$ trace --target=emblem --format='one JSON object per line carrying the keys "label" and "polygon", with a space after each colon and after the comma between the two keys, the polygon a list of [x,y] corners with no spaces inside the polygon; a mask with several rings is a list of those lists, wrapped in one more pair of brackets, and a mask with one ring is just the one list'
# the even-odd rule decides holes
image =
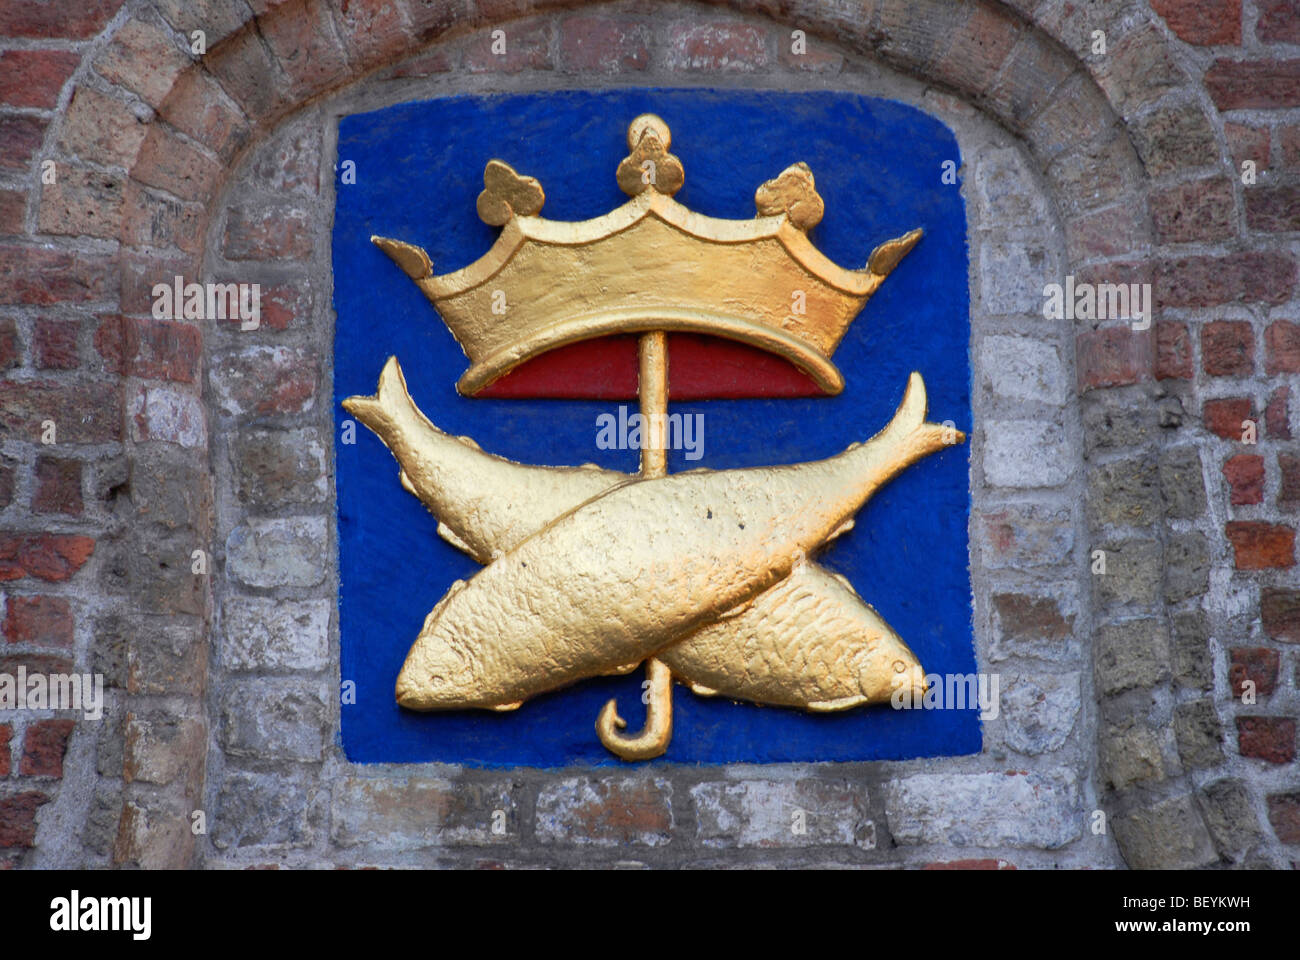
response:
{"label": "emblem", "polygon": [[839,394],[846,381],[831,359],[854,318],[922,237],[917,228],[877,245],[862,269],[843,269],[819,251],[807,235],[825,213],[810,167],[800,161],[757,188],[752,220],[707,217],[674,200],[686,176],[664,120],[644,113],[627,126],[628,153],[615,168],[616,183],[630,199],[602,216],[575,222],[545,219],[543,185],[498,159],[487,163],[477,204],[479,218],[502,231],[487,253],[469,266],[439,275],[425,250],[408,239],[370,238],[420,288],[470,360],[455,388],[465,397],[483,396],[506,375],[545,353],[600,337],[637,337],[638,397],[644,432],[636,475],[589,465],[570,467],[521,464],[484,450],[473,439],[442,431],[415,406],[398,356],[387,359],[373,395],[346,397],[343,407],[382,440],[399,464],[398,482],[436,517],[438,534],[483,567],[436,597],[394,683],[397,703],[409,711],[514,710],[530,698],[598,677],[645,671],[646,726],[632,734],[611,699],[594,720],[600,743],[626,761],[664,755],[672,738],[674,681],[702,696],[830,713],[888,701],[900,688],[920,698],[926,672],[907,644],[845,578],[818,564],[817,553],[851,528],[860,509],[886,482],[928,455],[966,438],[951,425],[929,422],[923,373],[911,372],[895,415],[873,436],[847,434],[842,453],[819,460],[761,467],[667,471],[670,395],[668,336],[686,334],[723,338],[781,357],[802,371],[823,396]]}

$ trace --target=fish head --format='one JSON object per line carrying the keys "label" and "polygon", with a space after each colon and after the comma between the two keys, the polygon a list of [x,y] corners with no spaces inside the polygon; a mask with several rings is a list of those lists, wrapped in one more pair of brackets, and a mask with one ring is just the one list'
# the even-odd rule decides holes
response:
{"label": "fish head", "polygon": [[475,671],[469,657],[456,645],[439,636],[436,632],[422,632],[414,644],[396,681],[396,699],[398,704],[407,709],[423,711],[461,708],[474,705],[480,691]]}
{"label": "fish head", "polygon": [[859,686],[868,703],[886,703],[899,690],[910,690],[912,698],[920,698],[926,690],[925,672],[916,656],[886,622],[870,606],[865,628],[867,635],[863,651],[857,662]]}

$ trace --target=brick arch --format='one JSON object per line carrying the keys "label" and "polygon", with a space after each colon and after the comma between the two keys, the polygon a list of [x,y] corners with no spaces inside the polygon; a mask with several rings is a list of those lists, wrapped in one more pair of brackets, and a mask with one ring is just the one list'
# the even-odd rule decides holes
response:
{"label": "brick arch", "polygon": [[[125,143],[116,141],[80,156],[83,161],[129,171],[116,197],[91,196],[82,205],[102,214],[93,235],[119,241],[121,313],[146,315],[149,281],[159,275],[196,275],[213,205],[236,162],[301,106],[392,62],[492,23],[599,4],[518,0],[403,0],[351,5],[347,13],[334,3],[233,1],[204,5],[205,22],[165,4],[170,21],[146,12],[116,22],[93,50],[99,75],[141,97],[157,114]],[[1071,267],[1081,274],[1114,263],[1147,277],[1154,236],[1147,205],[1149,171],[1161,162],[1159,139],[1142,110],[1180,82],[1164,35],[1151,22],[1133,22],[1129,7],[1102,12],[1116,24],[1116,59],[1097,61],[1080,54],[1097,22],[1067,3],[869,0],[852,9],[808,0],[731,0],[714,5],[802,30],[953,92],[1022,138],[1044,171],[1063,219]],[[194,854],[187,813],[199,805],[205,748],[203,689],[129,692],[124,780],[148,785],[127,795],[114,854],[116,862],[163,866],[189,865]],[[155,508],[142,488],[151,477],[181,469],[203,478],[208,444],[196,381],[160,374],[150,352],[195,350],[202,331],[121,321],[103,329],[122,378],[126,451],[140,515]],[[1108,797],[1121,850],[1132,865],[1145,865],[1142,851],[1173,826],[1199,843],[1205,830],[1183,774],[1146,789],[1122,791]],[[1113,325],[1078,331],[1080,389],[1134,401],[1157,371],[1153,336]],[[1117,710],[1100,722],[1098,750],[1103,757],[1143,709],[1139,701],[1165,690],[1172,671],[1164,612],[1120,619],[1094,600],[1101,657],[1111,655],[1106,630],[1134,622],[1152,623],[1142,682],[1114,688]],[[149,609],[158,616],[181,614],[201,635],[210,612],[210,596],[178,582]],[[191,498],[187,523],[166,542],[172,556],[211,537],[210,491]],[[77,196],[62,187],[45,191],[36,214],[39,229],[55,234]],[[158,712],[162,697],[182,697],[187,711],[179,724],[163,724]],[[209,51],[197,62],[182,51],[182,36],[204,28]],[[126,551],[153,557],[152,530],[126,534]],[[1159,445],[1148,438],[1124,447],[1132,460],[1156,458]],[[1167,62],[1169,71],[1124,70],[1125,59]],[[166,439],[181,451],[158,459],[144,445]],[[85,285],[99,282],[94,266],[83,265]],[[183,772],[166,780],[153,771],[169,765]],[[195,150],[188,141],[202,143],[220,163]],[[1186,109],[1193,125],[1199,104]]]}

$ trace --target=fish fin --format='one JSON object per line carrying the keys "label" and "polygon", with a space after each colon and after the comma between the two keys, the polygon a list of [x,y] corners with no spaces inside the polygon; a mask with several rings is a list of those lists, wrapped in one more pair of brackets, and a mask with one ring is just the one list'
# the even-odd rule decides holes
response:
{"label": "fish fin", "polygon": [[614,667],[606,671],[603,675],[608,676],[619,676],[631,673],[641,665],[642,661],[638,660],[625,664]]}
{"label": "fish fin", "polygon": [[700,696],[707,697],[717,696],[719,690],[687,679],[686,684],[692,692]]}
{"label": "fish fin", "polygon": [[828,542],[837,538],[853,529],[856,523],[853,518],[848,519],[831,533],[827,539]]}
{"label": "fish fin", "polygon": [[437,528],[437,533],[448,543],[475,559],[480,559],[479,554],[462,539],[449,527],[444,522],[439,522]]}
{"label": "fish fin", "polygon": [[524,701],[520,700],[514,702],[492,705],[489,709],[495,712],[508,712],[518,709]]}
{"label": "fish fin", "polygon": [[867,702],[867,696],[860,694],[831,700],[808,703],[804,708],[811,712],[832,712],[847,709]]}
{"label": "fish fin", "polygon": [[597,464],[590,462],[579,465],[578,469],[593,471],[601,471],[604,469]]}
{"label": "fish fin", "polygon": [[465,435],[461,435],[456,437],[457,440],[475,450],[481,451],[482,449],[478,442],[469,436]]}
{"label": "fish fin", "polygon": [[413,495],[418,495],[416,490],[408,475],[404,469],[399,469],[399,480],[402,486],[405,490]]}
{"label": "fish fin", "polygon": [[744,613],[752,606],[753,597],[731,608],[719,615],[718,620],[721,621],[731,619]]}

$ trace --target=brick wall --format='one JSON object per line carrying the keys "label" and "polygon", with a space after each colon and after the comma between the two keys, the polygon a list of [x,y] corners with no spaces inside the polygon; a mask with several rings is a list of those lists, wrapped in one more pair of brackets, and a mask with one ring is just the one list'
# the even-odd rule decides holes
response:
{"label": "brick wall", "polygon": [[[531,3],[527,0],[377,0],[342,4],[238,0],[46,3],[16,0],[0,12],[0,669],[100,671],[109,687],[103,719],[30,711],[0,715],[0,863],[7,865],[725,863],[1008,863],[1019,866],[1287,866],[1300,852],[1300,787],[1295,768],[1300,593],[1293,547],[1300,463],[1292,438],[1291,387],[1300,366],[1295,249],[1300,204],[1300,19],[1292,2],[743,2],[709,5]],[[348,765],[336,748],[338,651],[333,602],[331,331],[328,231],[337,116],[385,103],[452,92],[604,85],[611,83],[849,90],[910,100],[954,128],[962,145],[971,249],[974,371],[972,570],[979,668],[1003,674],[1005,711],[976,757],[888,764],[558,773]],[[226,322],[154,320],[149,289],[174,277],[262,282],[270,301],[255,335]],[[1084,282],[1151,282],[1157,314],[1149,332],[1120,321],[1042,321],[1041,285],[1067,273]],[[808,55],[790,53],[793,29],[808,33]],[[507,31],[507,55],[491,52],[490,30]],[[789,831],[791,809],[808,813],[806,833]]]}

